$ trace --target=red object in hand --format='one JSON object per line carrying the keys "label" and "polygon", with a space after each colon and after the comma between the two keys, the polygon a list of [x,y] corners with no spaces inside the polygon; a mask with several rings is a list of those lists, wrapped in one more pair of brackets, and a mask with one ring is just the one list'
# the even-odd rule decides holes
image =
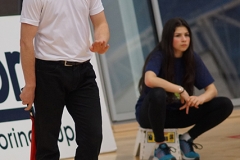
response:
{"label": "red object in hand", "polygon": [[36,147],[35,132],[35,124],[34,119],[35,118],[34,115],[33,107],[30,111],[30,117],[32,121],[32,126],[31,141],[31,149],[30,156],[30,160],[36,160]]}

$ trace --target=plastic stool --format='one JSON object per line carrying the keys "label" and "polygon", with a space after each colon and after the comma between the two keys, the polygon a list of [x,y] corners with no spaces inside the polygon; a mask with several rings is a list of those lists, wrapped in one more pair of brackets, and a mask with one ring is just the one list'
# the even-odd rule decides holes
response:
{"label": "plastic stool", "polygon": [[[139,159],[142,160],[149,160],[152,156],[153,158],[155,143],[156,145],[154,135],[152,129],[149,129],[139,128],[136,139],[134,150],[134,156],[139,156]],[[181,160],[182,159],[179,142],[179,136],[177,130],[179,129],[164,129],[165,143],[166,141],[167,145],[172,147],[176,149],[176,152],[172,152],[172,155],[176,157],[177,160]]]}

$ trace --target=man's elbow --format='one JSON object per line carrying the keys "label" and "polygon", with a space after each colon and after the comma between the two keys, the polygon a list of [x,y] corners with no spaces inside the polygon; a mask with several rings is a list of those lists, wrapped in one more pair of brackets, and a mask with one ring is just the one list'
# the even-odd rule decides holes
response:
{"label": "man's elbow", "polygon": [[22,39],[21,37],[20,42],[20,49],[23,50],[27,50],[33,47],[33,43],[31,40],[31,42],[28,40]]}
{"label": "man's elbow", "polygon": [[26,48],[27,44],[26,41],[21,38],[20,41],[20,46],[21,50],[22,48]]}

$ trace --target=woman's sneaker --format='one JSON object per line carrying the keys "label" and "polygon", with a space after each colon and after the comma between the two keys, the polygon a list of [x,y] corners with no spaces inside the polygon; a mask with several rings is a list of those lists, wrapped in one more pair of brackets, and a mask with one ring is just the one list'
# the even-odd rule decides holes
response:
{"label": "woman's sneaker", "polygon": [[170,147],[167,147],[169,146],[165,143],[162,143],[162,145],[161,143],[157,149],[155,149],[154,154],[154,159],[152,160],[176,160],[176,159],[175,157],[171,155],[170,151],[171,151]]}
{"label": "woman's sneaker", "polygon": [[183,160],[200,160],[200,157],[198,153],[194,152],[193,147],[193,146],[197,149],[201,149],[203,148],[202,145],[193,143],[193,140],[191,139],[187,141],[185,140],[181,140],[179,137],[180,144],[180,148],[183,156]]}

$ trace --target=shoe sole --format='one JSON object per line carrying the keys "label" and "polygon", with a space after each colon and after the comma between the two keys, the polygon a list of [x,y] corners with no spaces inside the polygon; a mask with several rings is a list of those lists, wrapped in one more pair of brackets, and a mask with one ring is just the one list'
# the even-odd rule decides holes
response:
{"label": "shoe sole", "polygon": [[183,154],[182,156],[183,158],[181,159],[186,160],[200,160],[200,158],[191,158],[185,157]]}
{"label": "shoe sole", "polygon": [[[159,159],[155,157],[151,160],[159,160]],[[170,158],[172,159],[168,159],[171,160],[178,160],[175,158]]]}

